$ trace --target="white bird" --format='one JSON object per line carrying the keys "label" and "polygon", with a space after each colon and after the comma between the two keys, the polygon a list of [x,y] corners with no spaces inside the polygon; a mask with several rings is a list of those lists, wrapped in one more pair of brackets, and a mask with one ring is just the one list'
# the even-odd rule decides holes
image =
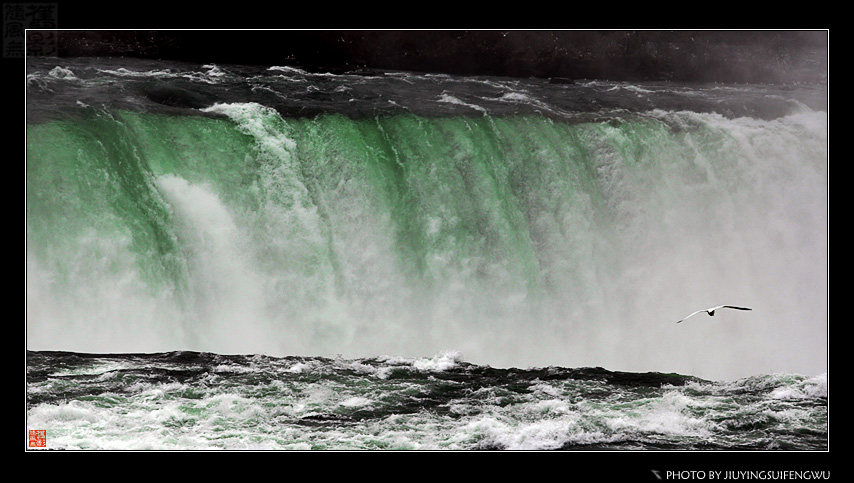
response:
{"label": "white bird", "polygon": [[715,307],[699,310],[676,322],[679,323],[697,314],[702,312],[706,312],[710,316],[714,316],[717,309],[725,308],[741,310],[753,310],[749,308],[729,305],[721,305]]}

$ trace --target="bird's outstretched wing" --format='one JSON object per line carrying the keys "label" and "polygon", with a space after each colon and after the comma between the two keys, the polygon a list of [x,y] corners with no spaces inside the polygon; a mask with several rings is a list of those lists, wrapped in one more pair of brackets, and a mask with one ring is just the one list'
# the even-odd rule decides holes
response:
{"label": "bird's outstretched wing", "polygon": [[706,311],[705,309],[704,309],[693,312],[692,314],[691,314],[678,321],[675,323],[680,323],[685,320],[699,313]]}
{"label": "bird's outstretched wing", "polygon": [[706,312],[711,315],[715,310],[723,308],[727,308],[741,310],[753,310],[750,308],[737,306],[727,305],[720,305],[712,308],[699,310],[676,322],[679,323],[697,314],[702,312]]}

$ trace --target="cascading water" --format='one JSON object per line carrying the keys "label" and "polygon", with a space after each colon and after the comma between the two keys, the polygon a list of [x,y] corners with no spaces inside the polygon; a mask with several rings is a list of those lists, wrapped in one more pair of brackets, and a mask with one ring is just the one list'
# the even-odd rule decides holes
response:
{"label": "cascading water", "polygon": [[[287,119],[258,103],[217,104],[203,110],[221,117],[171,116],[87,108],[84,120],[36,125],[29,130],[28,208],[30,341],[34,346],[95,351],[181,349],[289,354],[372,354],[376,351],[414,355],[455,348],[475,360],[502,365],[559,363],[655,367],[655,352],[694,349],[669,323],[689,309],[721,299],[758,305],[764,322],[748,322],[766,338],[786,327],[798,341],[824,341],[823,292],[812,287],[826,283],[826,115],[806,111],[773,120],[727,119],[718,115],[661,111],[604,122],[567,122],[534,115],[429,117],[407,114],[351,119],[340,115]],[[745,330],[743,325],[708,329],[707,342]],[[672,369],[703,370],[677,361]],[[803,357],[794,346],[785,358]],[[739,342],[721,350],[744,351]]]}

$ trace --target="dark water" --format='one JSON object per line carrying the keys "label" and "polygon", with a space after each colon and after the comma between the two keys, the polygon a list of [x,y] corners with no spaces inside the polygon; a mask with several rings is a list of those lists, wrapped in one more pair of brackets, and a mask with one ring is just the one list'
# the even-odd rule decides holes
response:
{"label": "dark water", "polygon": [[568,120],[598,119],[653,110],[717,113],[727,117],[748,117],[771,119],[791,113],[794,106],[803,105],[813,110],[827,110],[827,85],[769,85],[655,82],[636,83],[589,80],[569,81],[499,77],[467,77],[421,72],[369,71],[364,75],[353,74],[341,75],[310,72],[287,66],[206,65],[108,57],[69,59],[28,59],[28,109],[30,122],[63,114],[55,108],[72,107],[81,102],[89,105],[172,113],[192,113],[215,104],[255,102],[275,109],[284,116],[302,117],[328,113],[342,113],[352,117],[368,117],[405,112],[421,116],[473,116],[487,114],[494,116],[536,114]]}
{"label": "dark water", "polygon": [[[289,68],[104,59],[27,60],[27,427],[48,430],[48,447],[72,449],[583,449],[827,450],[827,312],[828,174],[826,85],[773,86],[540,80],[396,72],[332,75]],[[677,326],[675,322],[694,310],[723,303],[751,306],[752,312],[698,316]]]}
{"label": "dark water", "polygon": [[613,372],[600,368],[560,368],[502,369],[465,363],[452,353],[417,359],[386,357],[355,359],[304,357],[233,356],[191,352],[98,355],[78,353],[30,352],[27,358],[28,428],[48,428],[48,447],[70,449],[417,450],[785,450],[827,450],[827,378],[792,375],[757,376],[727,383],[717,383],[677,374]]}

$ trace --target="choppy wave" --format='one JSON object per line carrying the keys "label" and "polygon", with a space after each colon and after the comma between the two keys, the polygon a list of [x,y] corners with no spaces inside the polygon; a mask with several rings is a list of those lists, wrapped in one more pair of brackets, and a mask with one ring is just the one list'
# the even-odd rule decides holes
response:
{"label": "choppy wave", "polygon": [[158,354],[105,355],[37,352],[28,354],[28,428],[49,428],[47,448],[98,450],[169,450],[194,449],[263,450],[607,450],[692,449],[719,450],[826,450],[827,424],[826,376],[767,375],[726,383],[715,383],[677,374],[612,372],[599,368],[562,368],[500,369],[469,364],[456,352],[443,352],[427,358],[377,357],[363,359],[245,356],[182,352]]}

